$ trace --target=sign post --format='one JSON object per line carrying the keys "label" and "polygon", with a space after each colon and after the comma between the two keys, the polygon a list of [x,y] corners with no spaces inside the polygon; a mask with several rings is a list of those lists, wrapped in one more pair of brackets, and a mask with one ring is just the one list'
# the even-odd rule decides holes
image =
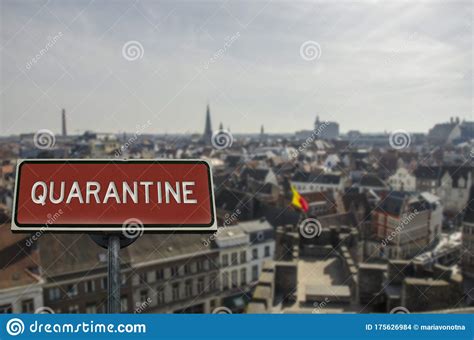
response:
{"label": "sign post", "polygon": [[[51,232],[88,233],[95,242],[108,250],[108,313],[120,313],[120,288],[121,282],[119,249],[129,245],[145,233],[156,232],[212,232],[217,230],[211,168],[208,162],[200,160],[23,160],[18,163],[17,169],[11,230],[16,233]],[[54,219],[49,217],[58,215]]]}
{"label": "sign post", "polygon": [[121,309],[121,296],[120,292],[121,284],[121,265],[120,261],[119,250],[128,246],[134,242],[139,236],[138,234],[136,238],[130,238],[123,235],[114,233],[116,234],[89,234],[90,238],[98,245],[103,248],[107,249],[107,261],[108,265],[107,286],[108,291],[107,302],[107,313],[119,313]]}
{"label": "sign post", "polygon": [[115,235],[110,235],[108,238],[108,300],[107,313],[119,313],[121,300],[120,299],[120,286],[121,282],[120,277],[120,257],[119,259],[120,241],[119,236]]}

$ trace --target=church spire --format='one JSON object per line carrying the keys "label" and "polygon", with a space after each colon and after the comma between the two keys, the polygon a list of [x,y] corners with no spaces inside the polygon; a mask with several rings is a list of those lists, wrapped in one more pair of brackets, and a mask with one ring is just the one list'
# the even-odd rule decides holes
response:
{"label": "church spire", "polygon": [[210,108],[209,104],[207,104],[206,115],[205,128],[203,138],[206,144],[211,142],[212,135],[213,133],[212,129],[210,112]]}

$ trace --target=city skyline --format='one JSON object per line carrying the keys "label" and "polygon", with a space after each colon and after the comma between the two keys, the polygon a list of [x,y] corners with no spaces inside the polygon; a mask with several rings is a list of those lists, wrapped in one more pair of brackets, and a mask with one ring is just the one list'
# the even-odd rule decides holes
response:
{"label": "city skyline", "polygon": [[[77,136],[87,132],[111,134],[121,134],[154,135],[160,136],[169,134],[170,135],[201,135],[210,138],[212,137],[212,131],[217,131],[222,129],[226,131],[231,132],[230,126],[225,128],[221,121],[220,123],[214,122],[209,109],[209,103],[206,107],[205,121],[204,129],[200,131],[172,132],[143,132],[147,125],[146,124],[141,127],[137,127],[136,131],[131,130],[129,131],[125,130],[116,132],[105,131],[101,131],[90,129],[79,133],[78,131],[68,134],[66,132],[66,126],[67,118],[65,109],[61,109],[60,123],[61,127],[60,131],[45,129],[56,135],[67,136]],[[289,131],[275,132],[264,130],[264,135],[292,135],[300,132],[315,131],[314,124],[312,128],[307,126],[306,127],[296,131]],[[351,130],[347,131],[342,129],[339,135],[346,135],[351,132],[358,132],[364,134],[388,134],[391,132],[386,130],[382,131],[373,131],[371,132],[355,130]],[[458,117],[450,117],[445,121],[436,123],[436,125],[446,123],[457,124],[461,124],[468,121],[464,119],[462,120]],[[232,133],[236,135],[255,135],[262,134],[262,128],[264,128],[264,124],[259,126],[259,131],[239,132]],[[26,131],[22,133],[7,135],[0,135],[0,137],[7,137],[32,134],[36,133],[36,131]],[[412,134],[428,134],[432,127],[427,131],[418,131],[406,132]],[[338,122],[331,122],[321,119],[321,123],[324,124],[328,123],[330,124],[334,123],[338,124]],[[219,127],[209,132],[209,130],[214,124]],[[318,115],[316,119],[320,118]]]}
{"label": "city skyline", "polygon": [[[74,135],[89,130],[117,133],[125,131],[130,132],[150,121],[143,134],[202,133],[206,103],[210,103],[214,129],[221,123],[236,133],[258,133],[263,124],[267,133],[287,133],[312,128],[316,116],[339,123],[342,132],[353,130],[370,133],[403,129],[410,132],[426,132],[437,123],[447,122],[451,116],[472,121],[472,3],[461,1],[451,2],[381,3],[364,0],[355,6],[348,3],[232,3],[216,2],[200,4],[156,2],[133,3],[119,2],[113,4],[93,3],[52,4],[47,2],[28,4],[2,3],[2,65],[0,135],[6,136],[46,129],[61,133],[59,113],[64,106],[68,115],[69,132]],[[312,50],[308,56],[304,48],[308,42]]]}

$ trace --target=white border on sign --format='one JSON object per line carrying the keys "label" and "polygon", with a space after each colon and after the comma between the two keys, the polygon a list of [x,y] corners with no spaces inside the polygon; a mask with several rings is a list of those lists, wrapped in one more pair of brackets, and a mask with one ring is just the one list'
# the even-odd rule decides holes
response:
{"label": "white border on sign", "polygon": [[207,160],[201,159],[20,159],[17,164],[14,191],[11,226],[11,231],[15,233],[28,233],[40,231],[43,232],[57,232],[80,233],[93,232],[110,233],[123,232],[123,226],[111,227],[93,227],[89,226],[79,227],[58,227],[50,226],[46,227],[42,225],[35,227],[19,227],[16,223],[16,206],[17,192],[19,184],[19,172],[20,166],[24,161],[33,162],[59,162],[61,161],[74,163],[89,162],[118,162],[131,163],[135,162],[172,163],[180,162],[184,163],[189,162],[195,162],[206,163],[209,169],[210,187],[212,192],[211,206],[213,217],[213,224],[208,227],[192,227],[192,225],[187,225],[183,227],[144,227],[144,232],[202,232],[206,231],[213,232],[217,231],[217,220],[214,188],[211,163]]}

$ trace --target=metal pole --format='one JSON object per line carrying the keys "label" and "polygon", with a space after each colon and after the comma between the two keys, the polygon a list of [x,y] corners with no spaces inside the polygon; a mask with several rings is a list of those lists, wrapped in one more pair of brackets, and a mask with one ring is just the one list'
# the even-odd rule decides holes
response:
{"label": "metal pole", "polygon": [[119,255],[120,245],[120,239],[118,235],[110,235],[108,238],[108,304],[107,313],[120,313],[120,261]]}

